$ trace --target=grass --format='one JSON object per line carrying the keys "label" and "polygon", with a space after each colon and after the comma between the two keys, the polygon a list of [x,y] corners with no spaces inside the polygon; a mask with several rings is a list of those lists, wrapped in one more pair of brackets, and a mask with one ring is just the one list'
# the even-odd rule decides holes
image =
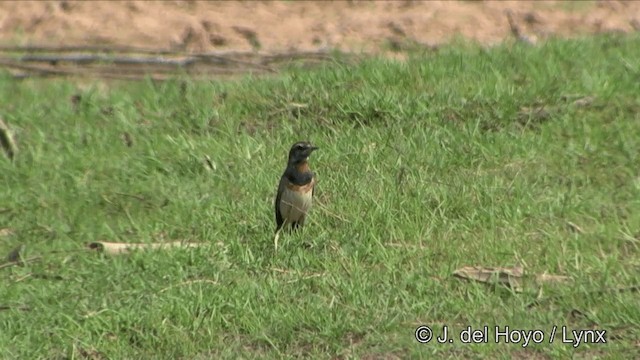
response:
{"label": "grass", "polygon": [[[0,226],[13,232],[0,237],[0,254],[24,243],[23,258],[43,257],[20,266],[0,268],[0,358],[286,358],[290,357],[343,358],[627,358],[640,357],[640,293],[614,289],[639,285],[640,267],[640,37],[603,36],[569,41],[554,40],[538,47],[508,44],[491,49],[459,44],[428,54],[417,53],[404,63],[372,58],[352,67],[334,64],[311,71],[293,69],[275,78],[248,78],[224,82],[206,82],[179,78],[167,82],[113,83],[58,80],[0,81],[1,115],[16,130],[20,151],[15,164],[0,158]],[[307,138],[322,148],[310,158],[319,180],[315,205],[304,232],[280,238],[280,250],[274,253],[272,200],[290,144]],[[572,346],[560,340],[527,346],[516,344],[418,344],[413,335],[419,325],[448,326],[454,335],[466,327],[498,326],[526,330],[543,329],[547,340],[553,325],[606,330],[607,343]],[[450,276],[455,269],[468,265],[509,266],[523,263],[528,274],[550,273],[572,277],[571,283],[526,286],[522,294],[498,285],[469,282]],[[135,242],[186,240],[207,243],[200,249],[139,252],[117,257],[82,251],[85,243],[96,240]],[[213,169],[205,167],[205,155],[211,158]],[[572,231],[569,222],[581,227]]]}

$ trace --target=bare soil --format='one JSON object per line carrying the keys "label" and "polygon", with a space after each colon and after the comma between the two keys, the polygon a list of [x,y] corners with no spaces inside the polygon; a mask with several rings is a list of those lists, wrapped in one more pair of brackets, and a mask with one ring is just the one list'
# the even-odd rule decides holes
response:
{"label": "bare soil", "polygon": [[640,1],[577,1],[571,2],[549,1],[418,1],[369,2],[363,1],[327,2],[262,1],[220,2],[172,1],[155,2],[147,1],[90,1],[86,2],[64,1],[0,1],[0,45],[68,46],[73,45],[126,46],[195,52],[224,51],[258,51],[263,52],[306,51],[330,48],[353,52],[384,52],[401,49],[403,44],[436,45],[446,42],[457,36],[475,40],[484,44],[494,44],[514,35],[505,12],[511,11],[518,31],[532,41],[553,36],[563,37],[606,32],[631,32],[640,30]]}

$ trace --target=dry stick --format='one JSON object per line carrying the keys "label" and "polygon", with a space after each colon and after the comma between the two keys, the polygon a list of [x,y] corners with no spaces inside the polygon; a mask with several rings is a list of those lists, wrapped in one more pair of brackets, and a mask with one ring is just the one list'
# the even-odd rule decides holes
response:
{"label": "dry stick", "polygon": [[50,63],[65,62],[69,62],[77,64],[85,64],[101,62],[119,65],[158,65],[178,67],[188,67],[195,63],[197,59],[190,57],[182,60],[157,57],[146,57],[142,58],[138,57],[116,57],[105,55],[80,54],[78,55],[28,55],[22,56],[19,60],[23,62],[45,62]]}
{"label": "dry stick", "polygon": [[69,73],[61,70],[47,69],[42,68],[34,66],[26,65],[21,64],[15,61],[6,59],[0,59],[0,65],[7,67],[13,68],[26,71],[32,71],[41,73],[43,75],[68,75]]}
{"label": "dry stick", "polygon": [[[135,51],[157,55],[161,54],[188,57],[184,59],[175,59],[159,57],[134,57],[92,54],[26,55],[19,60],[8,58],[0,59],[0,65],[25,71],[34,72],[39,76],[72,75],[96,75],[108,78],[137,80],[146,78],[148,75],[141,76],[137,74],[140,70],[136,68],[127,70],[135,72],[131,75],[124,75],[116,70],[104,70],[98,73],[57,68],[24,65],[23,62],[39,62],[51,64],[66,63],[85,64],[103,63],[137,67],[141,65],[147,65],[188,69],[200,64],[208,65],[212,64],[223,65],[226,69],[212,71],[215,74],[235,72],[228,69],[232,64],[241,65],[240,71],[247,70],[247,67],[271,72],[277,72],[266,64],[287,60],[308,59],[331,60],[330,52],[325,50],[317,51],[283,53],[275,54],[257,54],[250,52],[203,53],[189,54],[159,50],[140,49],[123,47],[106,48],[100,47],[64,47],[60,48],[42,47],[0,47],[0,52],[7,51],[37,52],[42,51],[57,52],[80,51],[98,51],[114,53],[125,51]],[[19,78],[27,78],[35,74],[22,74],[13,76]],[[165,80],[166,78],[152,78],[152,80]],[[161,69],[156,69],[155,75]],[[247,58],[249,61],[238,58]],[[203,71],[208,74],[212,72]]]}
{"label": "dry stick", "polygon": [[[87,69],[73,70],[60,67],[55,68],[21,64],[14,61],[4,59],[0,59],[0,65],[10,68],[14,68],[19,70],[32,72],[32,74],[14,75],[15,78],[26,78],[37,75],[42,76],[98,76],[106,78],[130,80],[141,80],[151,76],[151,80],[160,81],[169,79],[174,72],[169,69],[157,69],[152,75],[150,71],[140,75],[141,70],[133,68],[123,68],[117,65],[115,69],[104,68],[102,69],[99,68],[93,71]],[[204,73],[209,75],[213,74],[218,75],[229,75],[239,72],[229,69],[217,69],[211,72],[206,70]],[[124,71],[128,74],[123,74]]]}
{"label": "dry stick", "polygon": [[98,74],[89,72],[81,72],[64,69],[53,69],[40,67],[36,66],[24,65],[13,62],[8,62],[3,59],[0,59],[0,65],[10,68],[14,68],[20,70],[30,72],[29,74],[14,75],[14,78],[21,79],[29,78],[35,76],[92,76],[100,76],[106,78],[122,80],[141,80],[149,78],[153,81],[160,81],[167,80],[170,76],[162,76],[160,77],[148,74],[134,75],[130,75],[116,74],[103,72]]}
{"label": "dry stick", "polygon": [[309,52],[287,53],[283,53],[267,55],[261,57],[261,64],[268,64],[286,61],[305,59],[332,60],[332,58],[329,52],[322,51],[320,52]]}
{"label": "dry stick", "polygon": [[116,255],[129,253],[134,250],[149,250],[175,248],[193,248],[206,245],[203,243],[191,243],[178,241],[162,243],[120,243],[100,241],[96,241],[86,244],[89,249],[107,253],[105,254]]}
{"label": "dry stick", "polygon": [[72,71],[61,69],[54,69],[38,67],[39,66],[25,65],[21,64],[14,61],[4,59],[0,59],[0,64],[6,67],[13,68],[20,70],[34,72],[38,73],[40,75],[45,76],[52,75],[50,76],[59,75],[76,75],[77,73]]}
{"label": "dry stick", "polygon": [[87,75],[100,75],[100,74],[124,76],[140,76],[142,73],[168,77],[182,71],[188,74],[225,75],[230,75],[245,71],[245,68],[219,67],[207,66],[203,69],[195,66],[191,68],[171,68],[161,67],[147,68],[143,66],[120,65],[110,66],[106,64],[96,66],[88,65],[79,69],[77,72]]}
{"label": "dry stick", "polygon": [[218,58],[228,60],[234,60],[228,58],[239,57],[261,58],[269,60],[275,60],[286,59],[292,57],[318,57],[323,58],[331,54],[332,50],[327,49],[323,49],[308,51],[275,53],[271,54],[252,51],[214,51],[199,53],[193,53],[179,50],[155,49],[121,46],[104,47],[100,46],[61,46],[57,47],[53,46],[0,46],[0,52],[9,52],[14,53],[19,52],[35,53],[39,52],[60,53],[76,52],[111,53],[132,53],[152,55],[169,55]]}
{"label": "dry stick", "polygon": [[119,46],[104,47],[102,46],[0,46],[0,52],[13,53],[35,53],[39,52],[58,53],[78,52],[109,53],[132,53],[154,55],[170,55],[183,56],[228,58],[237,57],[247,57],[252,58],[274,56],[284,56],[281,54],[299,54],[302,56],[309,56],[325,54],[329,54],[331,51],[323,50],[300,52],[294,52],[275,54],[271,55],[252,51],[214,51],[199,53],[195,53],[178,50],[142,48],[135,47]]}
{"label": "dry stick", "polygon": [[331,59],[330,54],[306,53],[286,53],[281,54],[262,56],[257,56],[259,63],[235,59],[218,55],[208,54],[196,54],[183,59],[173,59],[157,57],[126,57],[120,56],[116,57],[109,55],[80,54],[72,55],[26,55],[20,58],[20,61],[27,62],[45,62],[49,63],[68,62],[79,64],[87,64],[99,62],[110,63],[120,65],[155,65],[185,67],[190,67],[198,63],[227,65],[236,64],[252,67],[271,72],[276,72],[276,70],[266,65],[275,62],[297,60],[301,59],[306,60],[312,59],[327,60]]}
{"label": "dry stick", "polygon": [[[229,64],[233,63],[260,68],[260,69],[273,72],[276,71],[265,64],[286,60],[308,59],[331,60],[330,52],[325,50],[301,52],[291,52],[271,54],[256,54],[252,52],[243,52],[205,53],[186,54],[182,52],[171,52],[159,50],[154,52],[148,50],[146,54],[184,56],[188,58],[180,60],[163,58],[135,57],[115,57],[111,55],[80,54],[68,55],[26,55],[21,58],[22,61],[29,62],[48,62],[52,63],[61,62],[85,63],[102,62],[110,62],[120,64],[149,64],[179,66],[183,67],[192,65],[199,61],[208,63]],[[26,48],[7,48],[11,51],[19,51],[28,52],[34,48],[24,47]],[[252,62],[238,59],[236,57],[246,57],[257,60]],[[103,52],[113,53],[118,51],[109,51],[108,48],[97,48]],[[50,52],[56,52],[54,47]],[[82,50],[82,48],[77,48],[77,50]]]}
{"label": "dry stick", "polygon": [[[158,57],[126,57],[120,56],[116,57],[109,55],[77,54],[75,55],[26,55],[20,58],[20,61],[27,62],[46,62],[50,63],[65,62],[69,62],[79,64],[84,64],[100,62],[104,62],[116,64],[155,65],[187,67],[191,66],[199,62],[207,63],[226,64],[238,64],[255,67],[274,72],[275,70],[259,63],[244,61],[216,55],[198,54],[182,59],[173,59]],[[289,58],[296,58],[298,54],[294,54]]]}
{"label": "dry stick", "polygon": [[[259,68],[266,71],[273,72],[277,72],[276,70],[263,64],[254,62],[236,59],[230,58],[230,55],[219,55],[208,53],[202,54],[194,54],[193,57],[201,60],[207,64],[215,63],[224,64],[229,64],[234,63]],[[250,57],[255,57],[255,55],[249,53]]]}
{"label": "dry stick", "polygon": [[80,52],[84,51],[89,52],[126,52],[148,54],[155,54],[160,55],[181,53],[180,51],[176,51],[163,49],[154,49],[123,46],[101,47],[103,46],[39,46],[0,46],[0,51],[3,52]]}
{"label": "dry stick", "polygon": [[132,53],[154,55],[165,55],[186,56],[216,58],[234,61],[236,57],[263,58],[268,60],[288,58],[293,56],[300,57],[322,57],[330,54],[331,50],[320,49],[315,51],[289,52],[270,54],[251,51],[214,51],[199,53],[193,53],[179,50],[157,49],[143,48],[123,46],[113,46],[109,47],[97,46],[0,46],[0,52],[21,53],[27,52],[28,53],[46,52],[53,53],[81,52],[124,53]]}
{"label": "dry stick", "polygon": [[70,77],[96,77],[113,80],[138,81],[148,79],[155,82],[160,82],[169,80],[171,77],[166,75],[156,76],[148,74],[138,75],[115,74],[107,73],[79,73],[67,72],[59,74],[46,72],[36,72],[38,73],[24,74],[16,74],[12,75],[15,80],[22,80],[32,78],[53,77],[57,76]]}

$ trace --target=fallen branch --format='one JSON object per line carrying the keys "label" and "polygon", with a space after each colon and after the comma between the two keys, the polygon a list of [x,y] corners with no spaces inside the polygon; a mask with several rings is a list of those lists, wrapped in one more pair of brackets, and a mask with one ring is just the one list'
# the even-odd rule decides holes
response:
{"label": "fallen branch", "polygon": [[[147,74],[154,75],[162,74],[173,75],[179,71],[185,71],[190,74],[207,75],[235,74],[251,71],[278,72],[271,64],[282,66],[294,61],[319,62],[335,60],[333,51],[322,49],[314,51],[271,53],[242,52],[232,51],[221,52],[189,53],[182,51],[157,50],[126,47],[113,47],[71,46],[63,47],[29,46],[24,47],[0,46],[0,53],[8,55],[0,58],[0,65],[7,68],[20,70],[24,72],[13,77],[26,78],[34,76],[46,76],[91,75],[109,78],[137,80],[145,78]],[[20,57],[15,56],[20,53],[25,54]]]}
{"label": "fallen branch", "polygon": [[0,46],[0,52],[61,52],[59,53],[68,52],[123,52],[136,53],[161,55],[181,53],[178,51],[169,50],[163,49],[154,49],[123,46],[113,46],[109,47],[85,45],[75,46],[76,45],[68,46],[50,46],[29,45],[25,46]]}
{"label": "fallen branch", "polygon": [[182,248],[193,248],[206,245],[202,243],[187,243],[178,241],[163,243],[121,243],[98,241],[96,242],[92,242],[87,244],[88,249],[106,253],[110,255],[117,255],[126,254],[136,250],[152,250],[159,249]]}
{"label": "fallen branch", "polygon": [[90,71],[62,69],[63,68],[54,68],[42,66],[28,65],[18,63],[14,61],[4,59],[0,59],[0,65],[12,69],[16,69],[25,72],[21,74],[13,74],[13,77],[17,79],[23,79],[35,77],[66,76],[85,76],[90,75],[99,76],[105,78],[124,80],[143,80],[148,78],[154,81],[168,80],[169,75],[159,77],[156,75],[145,74],[140,71],[136,74],[111,73],[103,71],[92,72]]}
{"label": "fallen branch", "polygon": [[23,62],[44,62],[54,64],[61,62],[67,62],[77,64],[106,63],[110,63],[118,65],[157,65],[177,67],[187,67],[197,62],[197,59],[190,57],[183,59],[174,59],[158,57],[116,57],[109,55],[79,54],[74,55],[28,55],[22,56],[19,60]]}

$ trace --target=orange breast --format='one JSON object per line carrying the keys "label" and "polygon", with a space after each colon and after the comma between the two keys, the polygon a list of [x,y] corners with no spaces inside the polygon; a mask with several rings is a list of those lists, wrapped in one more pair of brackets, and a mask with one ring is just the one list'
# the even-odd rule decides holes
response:
{"label": "orange breast", "polygon": [[300,173],[305,173],[310,171],[310,169],[307,160],[296,165],[296,170]]}
{"label": "orange breast", "polygon": [[303,185],[298,185],[291,183],[287,183],[287,188],[293,191],[298,192],[305,194],[309,192],[313,189],[314,186],[316,181],[314,176],[314,178],[307,184]]}
{"label": "orange breast", "polygon": [[315,182],[314,178],[310,183],[302,186],[289,183],[282,193],[279,208],[280,213],[283,219],[288,223],[303,222],[306,215],[312,206],[313,196],[312,190]]}

